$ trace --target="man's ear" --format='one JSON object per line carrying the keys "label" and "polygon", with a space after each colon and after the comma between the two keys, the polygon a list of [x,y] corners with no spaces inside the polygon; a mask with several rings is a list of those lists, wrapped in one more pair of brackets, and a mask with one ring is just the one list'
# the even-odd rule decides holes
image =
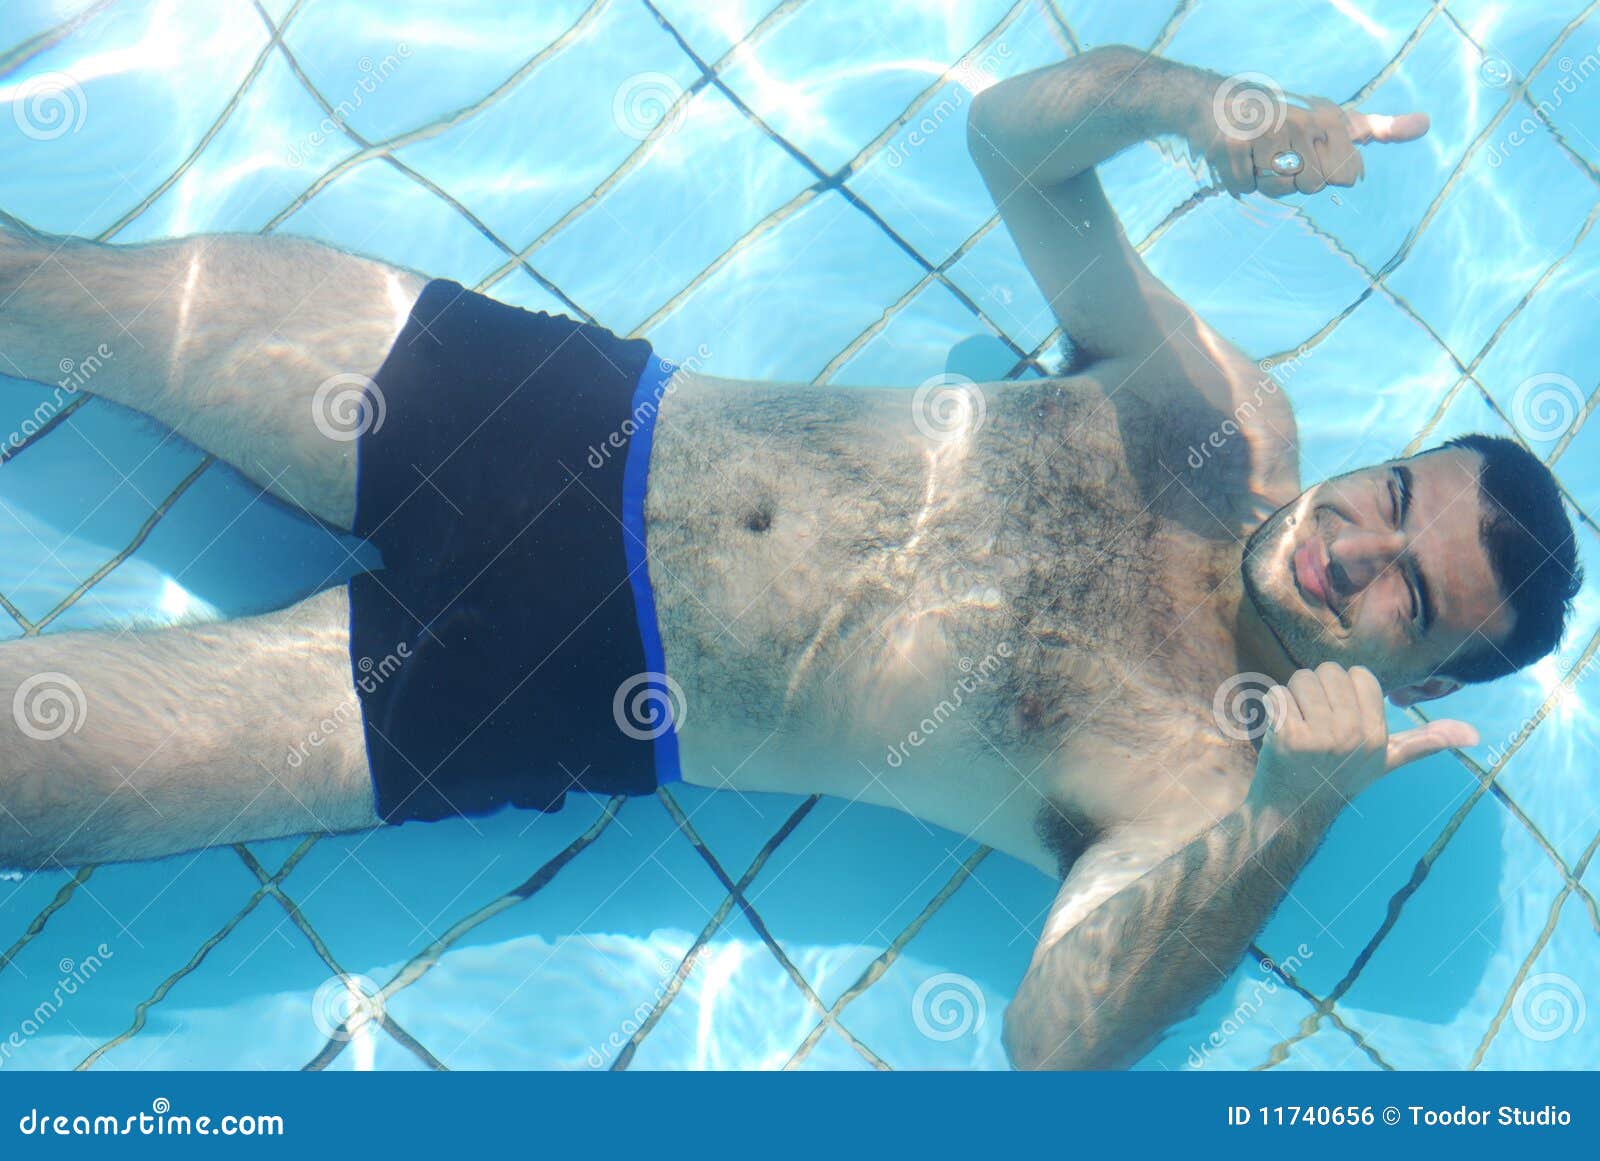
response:
{"label": "man's ear", "polygon": [[1434,676],[1420,682],[1394,688],[1388,692],[1388,700],[1397,707],[1402,708],[1424,701],[1436,699],[1454,692],[1462,687],[1463,683],[1454,678]]}

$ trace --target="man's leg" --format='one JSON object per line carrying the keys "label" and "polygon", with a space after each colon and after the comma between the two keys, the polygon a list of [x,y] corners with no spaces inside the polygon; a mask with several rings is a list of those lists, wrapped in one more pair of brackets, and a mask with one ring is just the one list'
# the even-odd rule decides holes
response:
{"label": "man's leg", "polygon": [[[50,634],[0,645],[0,867],[37,868],[157,857],[217,844],[319,831],[353,830],[378,825],[349,650],[347,592],[337,587],[273,614],[210,625],[120,634],[90,632]],[[393,674],[378,658],[372,676]]]}
{"label": "man's leg", "polygon": [[352,425],[363,379],[377,372],[427,280],[419,275],[298,238],[216,234],[127,247],[42,236],[0,225],[0,373],[50,384],[61,382],[66,359],[80,369],[81,389],[145,413],[232,465],[268,490],[338,527],[349,529],[354,515],[356,463]]}

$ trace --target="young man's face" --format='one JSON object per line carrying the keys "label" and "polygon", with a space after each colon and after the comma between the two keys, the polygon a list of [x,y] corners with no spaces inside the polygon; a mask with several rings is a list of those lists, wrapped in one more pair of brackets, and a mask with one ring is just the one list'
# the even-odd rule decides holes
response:
{"label": "young man's face", "polygon": [[1386,691],[1405,702],[1446,692],[1454,683],[1425,680],[1460,647],[1469,650],[1504,638],[1512,622],[1480,536],[1479,454],[1454,447],[1362,469],[1319,483],[1270,517],[1250,538],[1243,563],[1246,591],[1264,620],[1300,666],[1312,667],[1324,661],[1369,667]]}

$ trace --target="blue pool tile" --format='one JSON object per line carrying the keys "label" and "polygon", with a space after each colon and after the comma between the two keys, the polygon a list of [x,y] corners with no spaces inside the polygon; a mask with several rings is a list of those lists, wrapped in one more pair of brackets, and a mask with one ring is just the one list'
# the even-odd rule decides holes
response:
{"label": "blue pool tile", "polygon": [[530,255],[535,266],[611,329],[623,334],[634,330],[744,235],[811,185],[811,175],[714,89],[703,89],[691,100],[676,128],[651,141],[642,162],[608,191],[597,204]]}
{"label": "blue pool tile", "polygon": [[[29,60],[20,72],[1,85],[0,146],[8,163],[0,170],[0,201],[10,213],[48,232],[91,236],[108,227],[183,163],[242,82],[269,37],[258,16],[248,5],[217,5],[206,21],[173,19],[168,8],[149,5],[116,5],[86,24],[81,37],[69,37]],[[160,126],[161,132],[129,132],[129,126]],[[44,93],[44,99],[29,105],[28,96]],[[99,67],[86,67],[91,57]]]}
{"label": "blue pool tile", "polygon": [[[1315,995],[1327,995],[1346,974],[1384,919],[1393,896],[1409,881],[1418,862],[1466,802],[1479,783],[1453,756],[1443,753],[1393,772],[1345,808],[1257,941],[1263,949],[1284,959],[1304,944],[1308,950],[1297,978]],[[1471,851],[1467,885],[1481,889],[1494,883],[1499,864],[1496,849],[1498,803],[1487,813],[1479,804],[1450,842],[1456,852]],[[1404,728],[1407,720],[1390,710],[1391,729]],[[1460,900],[1448,898],[1436,906],[1447,911]]]}
{"label": "blue pool tile", "polygon": [[775,25],[788,17],[776,11],[780,6],[773,0],[731,0],[715,5],[708,5],[691,0],[660,0],[654,6],[669,25],[709,67],[736,46],[742,44],[759,23],[775,15]]}
{"label": "blue pool tile", "polygon": [[286,32],[285,42],[310,80],[353,128],[374,142],[436,122],[480,100],[575,23],[589,5],[580,0],[558,0],[532,5],[508,5],[487,0],[452,3],[446,11],[423,0],[400,0],[377,7],[348,0],[312,0],[304,5]]}
{"label": "blue pool tile", "polygon": [[[53,624],[60,628],[84,628],[156,618],[175,621],[268,613],[343,581],[357,571],[381,563],[377,553],[351,536],[339,535],[261,490],[222,464],[214,464],[190,486],[134,552]],[[261,568],[262,561],[272,561],[273,568]]]}
{"label": "blue pool tile", "polygon": [[969,248],[948,270],[948,279],[969,298],[999,332],[1023,350],[1030,352],[1043,344],[1058,324],[1044,298],[1023,264],[1013,239],[1003,227],[996,226]]}
{"label": "blue pool tile", "polygon": [[[1549,456],[1573,431],[1596,381],[1585,328],[1573,325],[1574,313],[1600,301],[1600,231],[1591,229],[1568,256],[1564,256],[1546,281],[1507,325],[1475,371],[1476,377],[1529,446],[1540,456]],[[1575,486],[1568,473],[1582,472],[1592,457],[1569,453],[1569,459],[1558,468],[1569,487]]]}
{"label": "blue pool tile", "polygon": [[944,262],[996,211],[982,180],[967,154],[966,123],[973,95],[997,80],[1062,60],[1064,55],[1050,34],[1048,17],[1040,8],[1029,7],[988,45],[963,57],[952,78],[920,103],[905,122],[882,146],[860,160],[847,185],[877,211],[908,243],[932,262]]}
{"label": "blue pool tile", "polygon": [[[1185,13],[1163,55],[1228,76],[1246,73],[1264,74],[1288,91],[1345,101],[1388,63],[1417,25],[1429,13],[1427,0],[1370,0],[1357,4],[1341,4],[1326,12],[1317,36],[1305,36],[1305,11],[1266,0],[1206,0]],[[1252,36],[1239,37],[1234,30],[1250,27]],[[1339,51],[1328,51],[1331,43],[1337,43]]]}
{"label": "blue pool tile", "polygon": [[[961,971],[960,966],[930,959],[915,941],[870,988],[845,1009],[841,1019],[854,1035],[895,1069],[1004,1069],[1008,1066],[1001,1042],[1003,1016],[1010,994],[993,988],[984,978]],[[928,925],[954,925],[954,918],[936,915]],[[841,1040],[838,1047],[860,1057]]]}
{"label": "blue pool tile", "polygon": [[996,338],[948,288],[934,281],[922,289],[905,306],[890,317],[883,328],[857,350],[830,379],[840,385],[881,386],[910,386],[944,373],[961,374],[980,382],[1005,378],[1019,358],[1013,347]]}
{"label": "blue pool tile", "polygon": [[[162,981],[185,966],[199,948],[244,908],[257,882],[232,850],[224,848],[160,861],[101,868],[77,890],[69,903],[52,917],[43,934],[29,942],[6,972],[5,986],[0,991],[0,1029],[20,1028],[25,1016],[48,999],[57,1009],[18,1056],[26,1067],[28,1053],[40,1053],[40,1067],[73,1067],[92,1049],[132,1027],[136,1005],[150,998]],[[72,994],[56,1001],[57,984],[76,969],[90,977]]]}
{"label": "blue pool tile", "polygon": [[[1596,996],[1600,996],[1600,955],[1596,955],[1597,934],[1583,900],[1569,895],[1562,907],[1553,932],[1521,981],[1509,993],[1510,1004],[1497,1033],[1484,1052],[1483,1067],[1510,1069],[1558,1069],[1591,1068],[1600,1056],[1600,1020],[1595,1017]],[[1591,819],[1591,830],[1600,829],[1600,819]]]}
{"label": "blue pool tile", "polygon": [[343,174],[294,212],[278,230],[282,233],[304,236],[434,277],[452,278],[465,284],[473,284],[505,261],[508,253],[484,236],[468,219],[412,178],[383,161],[374,158]]}
{"label": "blue pool tile", "polygon": [[339,1023],[336,1017],[345,992],[331,993],[333,974],[300,930],[288,922],[280,905],[266,898],[154,1007],[138,1034],[107,1052],[94,1068],[115,1071],[146,1069],[297,1069],[313,1058]]}
{"label": "blue pool tile", "polygon": [[397,155],[466,205],[511,246],[524,247],[585,197],[639,145],[671,100],[694,80],[694,70],[643,5],[608,5],[582,35],[496,101],[449,132],[402,148]]}
{"label": "blue pool tile", "polygon": [[1338,233],[1341,241],[1369,270],[1380,271],[1406,242],[1470,146],[1509,99],[1509,91],[1486,84],[1477,77],[1482,54],[1443,19],[1432,21],[1396,68],[1361,106],[1364,111],[1388,114],[1416,111],[1427,112],[1432,122],[1428,135],[1420,143],[1364,148],[1365,178],[1352,189],[1304,200],[1306,215]]}
{"label": "blue pool tile", "polygon": [[1111,6],[1096,0],[1058,0],[1051,7],[1059,11],[1080,47],[1086,50],[1106,44],[1128,44],[1142,48],[1149,48],[1174,15],[1174,7],[1163,0],[1138,0]]}
{"label": "blue pool tile", "polygon": [[[1559,40],[1575,9],[1556,5],[1530,4],[1508,4],[1500,0],[1452,0],[1448,10],[1463,27],[1467,35],[1484,48],[1486,58],[1509,66],[1511,76],[1525,78]],[[1509,74],[1505,70],[1493,65],[1484,75],[1498,83]],[[1593,46],[1589,43],[1576,42],[1585,50]]]}
{"label": "blue pool tile", "polygon": [[1369,280],[1308,225],[1290,202],[1254,198],[1244,201],[1217,196],[1201,202],[1154,242],[1145,255],[1154,273],[1224,336],[1256,358],[1297,346],[1324,326],[1327,320],[1351,304],[1370,286]]}
{"label": "blue pool tile", "polygon": [[1443,853],[1341,1003],[1345,1018],[1379,1045],[1396,1068],[1464,1068],[1510,985],[1513,975],[1546,921],[1561,881],[1545,854],[1517,821],[1497,803],[1485,797],[1476,804],[1465,826]]}
{"label": "blue pool tile", "polygon": [[308,190],[316,179],[357,150],[346,134],[323,125],[324,115],[280,54],[274,53],[209,145],[155,203],[115,237],[120,243],[209,232],[256,232]]}
{"label": "blue pool tile", "polygon": [[[664,353],[693,352],[703,343],[711,353],[701,369],[711,374],[785,381],[809,380],[881,315],[884,301],[895,301],[920,278],[922,270],[876,226],[836,192],[815,197],[696,287],[680,308],[647,335]],[[774,328],[773,319],[796,319],[796,325]]]}
{"label": "blue pool tile", "polygon": [[[403,963],[439,939],[459,920],[520,884],[579,835],[598,816],[599,805],[582,795],[573,796],[564,810],[548,815],[506,811],[480,819],[413,824],[321,839],[285,882],[285,889],[349,971],[378,976],[383,965]],[[542,894],[548,898],[565,894],[566,883]]]}
{"label": "blue pool tile", "polygon": [[1408,440],[1430,420],[1460,376],[1458,370],[1434,338],[1384,294],[1374,294],[1364,300],[1333,332],[1272,368],[1273,380],[1293,404],[1298,426],[1302,478],[1308,484],[1402,455]]}
{"label": "blue pool tile", "polygon": [[[0,523],[8,550],[0,573],[0,587],[25,615],[37,621],[132,542],[145,522],[200,459],[196,450],[164,430],[112,405],[95,400],[78,409],[47,437],[30,447],[0,473]],[[112,592],[94,596],[114,608]]]}
{"label": "blue pool tile", "polygon": [[1008,7],[1002,0],[982,0],[946,10],[934,20],[916,3],[893,3],[865,8],[848,0],[818,0],[803,7],[721,74],[728,85],[755,113],[827,173],[833,173],[860,152],[997,23]]}
{"label": "blue pool tile", "polygon": [[[1182,1071],[1233,1070],[1253,1068],[1267,1058],[1272,1046],[1292,1036],[1313,1010],[1308,1001],[1270,970],[1263,969],[1254,957],[1247,955],[1218,990],[1205,1000],[1193,1014],[1178,1022],[1136,1066],[1140,1070]],[[1293,973],[1294,962],[1285,959],[1285,965]]]}
{"label": "blue pool tile", "polygon": [[[1600,188],[1571,164],[1544,133],[1511,152],[1497,167],[1485,149],[1475,153],[1417,241],[1405,263],[1388,278],[1388,286],[1418,312],[1464,362],[1474,359],[1495,329],[1537,280],[1571,248],[1588,211],[1600,200]],[[1514,216],[1513,208],[1536,200],[1542,208],[1539,214]],[[1494,239],[1491,251],[1479,250],[1489,238]],[[1479,262],[1463,260],[1481,254]]]}
{"label": "blue pool tile", "polygon": [[[1324,1019],[1310,1036],[1297,1041],[1285,1050],[1282,1061],[1273,1065],[1277,1068],[1292,1071],[1376,1071],[1383,1068],[1351,1033],[1337,1026],[1330,1019]],[[1252,1064],[1265,1064],[1265,1059]]]}
{"label": "blue pool tile", "polygon": [[[1534,75],[1527,88],[1526,99],[1546,115],[1571,148],[1587,160],[1591,168],[1600,164],[1600,122],[1595,97],[1596,76],[1600,74],[1600,19],[1591,18],[1578,26],[1541,71]],[[1534,110],[1524,110],[1530,116]]]}

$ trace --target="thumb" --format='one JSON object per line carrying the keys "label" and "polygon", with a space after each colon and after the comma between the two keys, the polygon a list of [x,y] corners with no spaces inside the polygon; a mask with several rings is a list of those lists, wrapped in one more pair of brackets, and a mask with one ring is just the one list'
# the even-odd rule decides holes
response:
{"label": "thumb", "polygon": [[1420,727],[1391,734],[1387,745],[1386,768],[1392,770],[1450,748],[1460,748],[1478,744],[1479,738],[1477,730],[1467,723],[1451,719],[1439,719]]}
{"label": "thumb", "polygon": [[1401,143],[1416,140],[1428,132],[1431,122],[1425,113],[1416,112],[1392,116],[1352,112],[1348,114],[1351,139],[1354,144],[1379,143]]}

